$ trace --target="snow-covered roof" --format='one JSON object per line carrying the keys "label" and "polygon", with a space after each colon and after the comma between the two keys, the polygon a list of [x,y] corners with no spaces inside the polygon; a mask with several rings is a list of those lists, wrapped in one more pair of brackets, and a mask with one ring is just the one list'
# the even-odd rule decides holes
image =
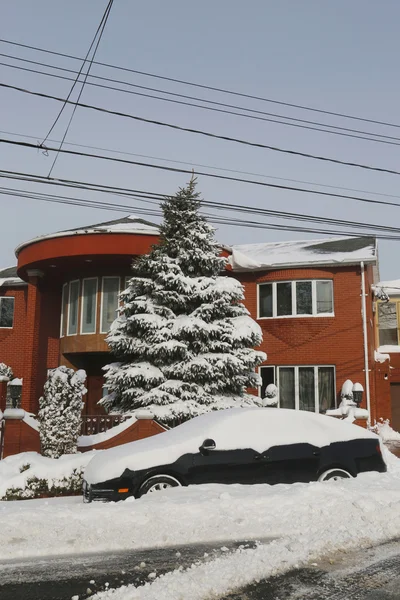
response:
{"label": "snow-covered roof", "polygon": [[331,265],[356,264],[362,261],[366,263],[377,263],[377,256],[376,239],[372,237],[333,237],[323,239],[236,245],[230,247],[231,254],[229,261],[234,271],[251,271],[287,267],[311,265]]}
{"label": "snow-covered roof", "polygon": [[396,279],[398,280],[394,280],[384,281],[380,282],[375,285],[375,290],[383,290],[387,295],[392,296],[400,296],[400,279]]}
{"label": "snow-covered roof", "polygon": [[14,266],[0,269],[0,287],[5,286],[12,286],[27,285],[23,280],[18,277],[17,272],[17,266]]}
{"label": "snow-covered roof", "polygon": [[76,229],[65,230],[48,234],[34,238],[19,245],[15,250],[16,257],[22,249],[30,244],[39,242],[46,239],[79,235],[104,233],[108,233],[112,234],[116,233],[158,235],[159,230],[157,225],[148,221],[142,219],[134,215],[131,215],[115,220],[96,224]]}

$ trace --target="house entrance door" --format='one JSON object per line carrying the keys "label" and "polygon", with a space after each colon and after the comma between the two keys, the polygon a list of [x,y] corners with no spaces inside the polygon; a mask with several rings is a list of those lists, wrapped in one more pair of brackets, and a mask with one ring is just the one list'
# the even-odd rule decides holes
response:
{"label": "house entrance door", "polygon": [[392,420],[391,425],[394,430],[400,432],[400,383],[395,383],[390,385],[391,397],[391,404]]}

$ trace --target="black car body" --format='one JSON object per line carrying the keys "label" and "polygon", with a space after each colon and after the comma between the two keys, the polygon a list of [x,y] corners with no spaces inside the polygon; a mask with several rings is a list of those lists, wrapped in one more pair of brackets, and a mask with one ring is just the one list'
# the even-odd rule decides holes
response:
{"label": "black car body", "polygon": [[99,453],[89,464],[85,471],[83,489],[85,501],[106,500],[116,501],[132,496],[137,498],[149,491],[171,486],[213,483],[232,484],[269,484],[307,482],[339,477],[355,477],[360,473],[367,471],[386,472],[386,465],[382,456],[379,438],[374,434],[360,427],[329,417],[301,411],[250,408],[219,411],[198,417],[162,434]]}

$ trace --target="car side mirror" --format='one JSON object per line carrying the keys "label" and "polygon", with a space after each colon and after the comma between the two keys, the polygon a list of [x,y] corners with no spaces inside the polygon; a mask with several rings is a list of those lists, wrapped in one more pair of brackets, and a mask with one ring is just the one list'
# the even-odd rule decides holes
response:
{"label": "car side mirror", "polygon": [[203,454],[209,454],[207,453],[216,449],[216,444],[214,440],[212,439],[206,439],[202,444],[199,449],[200,453]]}

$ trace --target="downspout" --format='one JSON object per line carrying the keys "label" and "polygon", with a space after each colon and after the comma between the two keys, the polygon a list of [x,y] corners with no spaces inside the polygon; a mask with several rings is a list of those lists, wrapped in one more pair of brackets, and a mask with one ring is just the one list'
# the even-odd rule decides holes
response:
{"label": "downspout", "polygon": [[370,383],[369,370],[368,349],[367,325],[366,304],[365,277],[364,261],[361,261],[360,265],[361,267],[361,293],[362,299],[361,303],[362,309],[363,334],[364,352],[364,359],[365,381],[366,399],[368,415],[368,423],[370,423],[371,417],[370,394]]}

